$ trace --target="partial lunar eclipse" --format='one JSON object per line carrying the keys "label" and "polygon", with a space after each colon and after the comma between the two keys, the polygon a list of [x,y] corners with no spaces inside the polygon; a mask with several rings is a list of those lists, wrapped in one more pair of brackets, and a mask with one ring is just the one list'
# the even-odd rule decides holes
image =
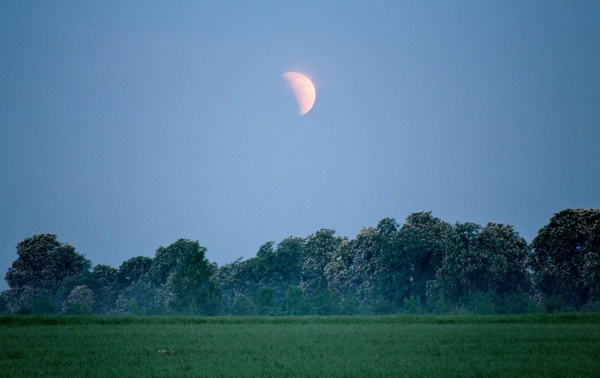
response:
{"label": "partial lunar eclipse", "polygon": [[281,75],[287,82],[294,93],[296,98],[300,116],[304,115],[312,109],[316,99],[316,91],[315,87],[309,78],[302,74],[295,72],[286,72]]}

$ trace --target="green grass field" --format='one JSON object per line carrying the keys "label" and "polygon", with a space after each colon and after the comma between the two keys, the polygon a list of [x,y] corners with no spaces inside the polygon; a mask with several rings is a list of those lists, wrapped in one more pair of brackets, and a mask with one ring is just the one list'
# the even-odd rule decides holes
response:
{"label": "green grass field", "polygon": [[67,377],[102,377],[229,376],[233,377],[338,376],[376,377],[423,376],[463,377],[470,376],[600,376],[600,314],[582,314],[578,315],[476,316],[310,317],[227,317],[205,318],[198,317],[48,316],[0,316],[0,377],[62,376]]}

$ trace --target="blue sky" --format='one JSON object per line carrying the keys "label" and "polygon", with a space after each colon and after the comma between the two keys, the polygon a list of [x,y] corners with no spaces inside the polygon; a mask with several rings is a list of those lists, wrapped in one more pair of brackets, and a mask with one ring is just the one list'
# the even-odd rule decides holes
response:
{"label": "blue sky", "polygon": [[[539,1],[467,2],[154,2],[2,2],[0,6],[0,270],[2,277],[15,258],[17,242],[38,233],[53,233],[95,262],[116,266],[137,255],[153,256],[156,249],[182,238],[197,240],[208,249],[208,258],[222,266],[242,256],[251,258],[265,241],[280,241],[290,235],[303,237],[326,227],[348,237],[388,216],[402,222],[411,212],[428,211],[449,222],[498,222],[513,225],[529,242],[557,211],[570,207],[599,208],[600,199],[600,2]],[[313,111],[299,118],[294,97],[280,73],[297,70],[311,77],[318,90]]]}

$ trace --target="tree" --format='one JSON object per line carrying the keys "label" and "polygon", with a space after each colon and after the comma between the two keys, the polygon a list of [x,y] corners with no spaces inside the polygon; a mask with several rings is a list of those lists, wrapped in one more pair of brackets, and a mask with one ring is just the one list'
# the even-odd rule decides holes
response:
{"label": "tree", "polygon": [[105,286],[109,286],[115,284],[118,280],[118,276],[119,270],[111,266],[102,264],[98,264],[93,267],[92,272],[95,278]]}
{"label": "tree", "polygon": [[51,314],[55,312],[55,309],[52,303],[48,297],[41,297],[36,300],[32,307],[32,313],[35,314]]}
{"label": "tree", "polygon": [[[119,282],[119,270],[107,265],[99,264],[94,266],[92,272],[86,271],[78,275],[72,276],[65,279],[61,287],[52,300],[54,307],[60,309],[74,288],[78,286],[85,286],[93,292],[95,300],[91,311],[97,313],[110,313],[115,311],[115,303],[123,288]],[[127,267],[134,267],[133,261],[137,261],[135,258],[123,264],[123,274],[127,269]],[[127,287],[131,286],[140,278],[138,277],[133,282],[128,284]]]}
{"label": "tree", "polygon": [[287,290],[290,286],[296,286],[300,284],[302,267],[302,260],[305,248],[304,243],[304,239],[290,236],[282,241],[278,244],[268,272],[270,279],[267,283],[264,279],[260,282],[265,285],[269,285],[275,288],[277,300],[282,300]]}
{"label": "tree", "polygon": [[441,267],[454,232],[452,225],[431,215],[431,212],[411,213],[399,232],[399,239],[400,249],[390,260],[398,273],[395,284],[400,294],[406,286],[406,293],[395,301],[399,304],[398,300],[412,296],[423,298],[427,298],[427,288],[429,283],[435,280],[436,273]]}
{"label": "tree", "polygon": [[328,229],[322,229],[311,235],[306,239],[302,267],[302,277],[301,286],[308,296],[312,296],[327,289],[328,285],[325,273],[326,267],[331,261],[337,250],[345,238],[335,236],[335,231]]}
{"label": "tree", "polygon": [[431,298],[440,296],[451,299],[456,305],[469,305],[471,296],[481,288],[480,281],[485,274],[486,267],[483,257],[478,251],[477,239],[482,226],[476,224],[467,222],[462,224],[458,223],[454,226],[454,231],[448,245],[446,253],[436,274],[435,280],[430,285],[434,288],[427,294]]}
{"label": "tree", "polygon": [[345,239],[339,244],[325,270],[328,286],[338,298],[351,300],[347,304],[358,299],[363,303],[369,303],[384,300],[388,302],[398,303],[407,291],[407,279],[408,273],[404,265],[398,263],[402,252],[398,232],[398,225],[393,218],[384,218],[378,224],[376,228],[368,227],[361,230],[354,239],[349,241]]}
{"label": "tree", "polygon": [[207,315],[214,315],[217,311],[218,304],[220,300],[217,289],[211,279],[217,270],[216,265],[209,262],[205,256],[207,249],[201,246],[198,241],[184,241],[180,240],[177,242],[179,250],[183,250],[183,254],[175,268],[172,278],[172,290],[174,297],[171,304],[176,311],[183,312],[189,312]]}
{"label": "tree", "polygon": [[247,298],[254,298],[258,289],[258,284],[254,276],[254,260],[251,259],[243,261],[240,257],[238,260],[220,267],[215,277],[215,283],[221,295],[223,306],[226,310],[231,309],[237,299],[238,296],[243,296]]}
{"label": "tree", "polygon": [[457,223],[455,227],[442,263],[436,274],[436,279],[430,285],[429,297],[435,302],[448,298],[457,305],[470,307],[476,313],[503,312],[526,312],[528,304],[521,299],[529,294],[531,288],[526,266],[528,251],[527,243],[511,226],[495,223],[489,223],[483,228],[473,223]]}
{"label": "tree", "polygon": [[399,225],[394,218],[384,218],[378,223],[377,228],[376,240],[379,247],[378,278],[378,284],[380,287],[378,295],[396,306],[400,306],[401,303],[411,289],[410,272],[411,264],[406,261],[407,256],[404,243],[401,237]]}
{"label": "tree", "polygon": [[285,296],[284,303],[284,313],[288,315],[306,315],[310,314],[310,307],[305,298],[304,293],[301,287],[297,286],[290,286],[287,291]]}
{"label": "tree", "polygon": [[260,247],[256,257],[245,260],[239,259],[232,263],[221,267],[216,277],[216,284],[222,295],[223,303],[225,308],[230,308],[235,302],[239,296],[250,298],[256,298],[260,285],[268,285],[272,280],[269,274],[275,257],[273,249],[274,242],[267,242]]}
{"label": "tree", "polygon": [[167,302],[170,298],[168,293],[158,288],[146,279],[139,279],[124,289],[119,295],[116,301],[115,307],[119,313],[130,313],[138,315],[144,314],[151,315],[164,315],[167,311]]}
{"label": "tree", "polygon": [[524,239],[516,232],[512,226],[495,223],[488,223],[481,231],[478,237],[478,250],[486,268],[479,290],[491,294],[497,298],[496,305],[512,307],[508,302],[514,297],[529,293],[531,289],[530,278],[527,272],[528,245]]}
{"label": "tree", "polygon": [[417,314],[422,313],[421,298],[418,296],[411,295],[409,298],[404,298],[404,304],[403,309],[405,313],[410,314]]}
{"label": "tree", "polygon": [[110,313],[114,308],[115,302],[119,293],[118,282],[118,269],[104,264],[98,264],[93,267],[92,274],[93,278],[98,282],[98,288],[95,293],[96,297],[96,305],[99,312],[104,313]]}
{"label": "tree", "polygon": [[179,264],[179,262],[188,251],[196,248],[195,243],[187,239],[182,238],[173,243],[166,248],[161,246],[157,250],[151,266],[148,272],[148,278],[154,285],[159,286],[164,285],[176,269]]}
{"label": "tree", "polygon": [[164,301],[160,300],[157,288],[149,282],[147,275],[153,263],[153,259],[145,256],[137,256],[124,261],[119,268],[117,274],[117,288],[115,306],[117,312],[138,314],[147,313],[153,313],[156,308],[165,308]]}
{"label": "tree", "polygon": [[129,259],[122,263],[118,270],[117,275],[117,283],[121,289],[129,287],[135,283],[143,277],[150,269],[152,265],[153,261],[151,258],[144,256],[137,256]]}
{"label": "tree", "polygon": [[551,219],[549,223],[539,230],[531,245],[532,252],[528,260],[528,265],[533,273],[533,281],[542,295],[547,310],[578,309],[588,301],[591,296],[595,295],[594,284],[597,273],[596,264],[598,250],[596,246],[597,241],[598,225],[600,221],[600,209],[567,209],[555,214]]}
{"label": "tree", "polygon": [[590,289],[589,300],[593,302],[600,302],[600,222],[597,222],[583,248],[584,254],[584,265],[583,272],[584,284]]}
{"label": "tree", "polygon": [[333,293],[328,289],[324,290],[324,291],[317,293],[310,298],[312,303],[312,307],[317,315],[334,315],[339,313],[339,308],[338,301],[334,293]]}
{"label": "tree", "polygon": [[249,298],[241,294],[236,297],[231,310],[232,314],[240,316],[249,315],[256,315],[256,307],[253,301]]}
{"label": "tree", "polygon": [[347,293],[347,294],[343,296],[340,302],[340,308],[339,310],[341,315],[352,315],[356,314],[359,306],[359,303],[356,297],[353,293]]}
{"label": "tree", "polygon": [[251,286],[256,290],[260,290],[261,285],[273,289],[273,300],[278,303],[283,301],[286,292],[289,286],[300,284],[301,264],[304,248],[304,242],[301,238],[289,237],[278,244],[276,249],[273,248],[275,242],[268,242],[261,246],[256,257],[247,262],[251,271],[250,277],[253,281]]}
{"label": "tree", "polygon": [[[98,279],[90,272],[86,271],[81,274],[70,277],[64,280],[62,286],[57,292],[52,301],[55,307],[58,309],[62,308],[64,304],[68,299],[69,296],[74,289],[79,286],[84,286],[94,293],[94,298],[96,299],[101,290],[101,285]],[[95,306],[89,310],[95,312],[102,312],[96,306],[98,302],[94,299],[93,305]]]}
{"label": "tree", "polygon": [[344,239],[338,246],[334,252],[329,262],[325,267],[325,277],[329,288],[336,293],[338,297],[343,298],[351,296],[355,301],[357,292],[357,283],[355,277],[355,260],[357,249],[353,240],[351,241]]}
{"label": "tree", "polygon": [[51,295],[48,290],[45,290],[31,286],[22,286],[10,288],[2,293],[6,305],[10,313],[28,314],[32,312],[32,308],[36,302],[41,298],[46,298]]}
{"label": "tree", "polygon": [[4,292],[0,293],[0,314],[4,314],[9,312],[9,310],[5,296]]}
{"label": "tree", "polygon": [[80,285],[75,287],[71,292],[62,307],[62,312],[66,314],[71,314],[75,315],[82,314],[87,314],[91,312],[94,305],[95,299],[94,293],[88,287],[84,285]]}
{"label": "tree", "polygon": [[5,277],[10,287],[5,296],[11,311],[15,312],[22,308],[29,308],[41,297],[53,297],[66,278],[77,275],[89,270],[91,263],[70,244],[59,243],[55,234],[37,234],[32,237],[23,240],[17,246],[18,257],[9,269]]}
{"label": "tree", "polygon": [[357,235],[349,244],[350,252],[353,257],[352,266],[352,271],[350,285],[356,289],[356,294],[360,302],[367,303],[381,296],[381,291],[386,289],[381,287],[382,269],[385,263],[381,262],[381,248],[378,229],[368,227],[361,230]]}
{"label": "tree", "polygon": [[279,303],[283,301],[287,290],[289,286],[299,285],[302,267],[301,263],[304,251],[304,240],[296,237],[288,237],[278,244],[274,250],[274,242],[268,242],[262,245],[257,253],[256,257],[245,260],[239,259],[222,267],[216,276],[216,283],[222,295],[224,307],[229,308],[234,304],[237,297],[241,295],[250,298],[256,298],[260,287],[263,286],[272,288],[275,302]]}
{"label": "tree", "polygon": [[277,315],[278,313],[276,300],[275,295],[275,291],[273,288],[266,286],[260,286],[256,296],[255,301],[259,315]]}

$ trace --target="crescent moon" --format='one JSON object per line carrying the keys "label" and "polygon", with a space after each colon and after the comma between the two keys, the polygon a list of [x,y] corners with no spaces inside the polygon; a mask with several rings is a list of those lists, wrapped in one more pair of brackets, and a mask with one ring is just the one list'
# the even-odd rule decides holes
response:
{"label": "crescent moon", "polygon": [[295,72],[284,72],[282,76],[294,92],[297,102],[300,116],[303,116],[311,110],[316,100],[316,90],[314,85],[309,78],[302,74]]}

